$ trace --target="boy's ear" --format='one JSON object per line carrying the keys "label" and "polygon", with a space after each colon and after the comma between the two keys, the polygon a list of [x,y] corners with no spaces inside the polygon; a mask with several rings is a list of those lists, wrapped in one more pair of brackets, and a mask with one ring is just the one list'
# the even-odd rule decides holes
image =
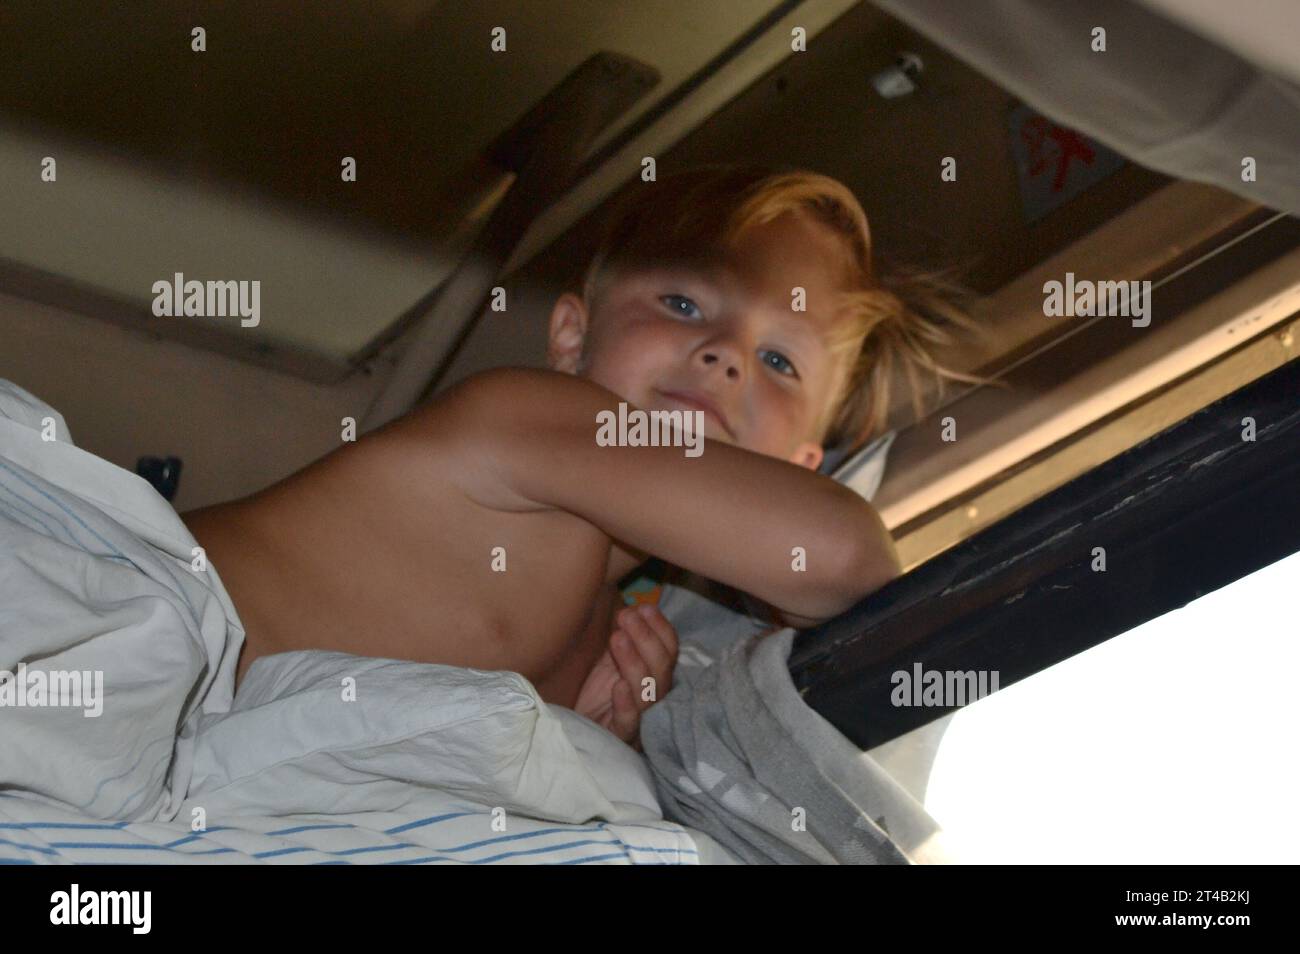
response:
{"label": "boy's ear", "polygon": [[568,291],[559,296],[553,307],[550,319],[547,358],[548,365],[551,369],[576,375],[580,367],[583,348],[587,333],[589,317],[586,307],[581,298]]}
{"label": "boy's ear", "polygon": [[816,472],[819,468],[824,456],[824,449],[820,444],[813,442],[804,442],[797,447],[795,451],[789,458],[790,462]]}

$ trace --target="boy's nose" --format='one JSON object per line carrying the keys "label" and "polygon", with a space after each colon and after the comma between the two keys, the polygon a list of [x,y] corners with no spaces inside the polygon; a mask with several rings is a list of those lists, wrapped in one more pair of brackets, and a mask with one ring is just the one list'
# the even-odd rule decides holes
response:
{"label": "boy's nose", "polygon": [[702,363],[713,371],[720,366],[729,378],[736,379],[741,375],[740,360],[740,352],[736,348],[713,346],[702,351],[701,356]]}

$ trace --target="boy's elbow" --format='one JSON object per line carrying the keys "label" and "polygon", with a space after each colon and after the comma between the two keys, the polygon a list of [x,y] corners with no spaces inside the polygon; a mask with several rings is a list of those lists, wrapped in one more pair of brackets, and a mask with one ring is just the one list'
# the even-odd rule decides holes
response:
{"label": "boy's elbow", "polygon": [[825,622],[846,611],[866,597],[902,574],[902,567],[891,535],[874,509],[865,508],[868,520],[848,524],[838,544],[838,558],[830,562],[831,572],[822,575],[820,583],[812,588],[804,588],[782,608],[781,614],[786,624],[799,628],[807,628]]}
{"label": "boy's elbow", "polygon": [[845,610],[903,574],[902,567],[893,539],[878,513],[872,508],[865,508],[866,519],[860,524],[845,545],[847,552],[839,582],[843,588],[841,598]]}
{"label": "boy's elbow", "polygon": [[870,531],[860,539],[866,552],[860,557],[860,566],[866,578],[875,582],[866,592],[873,592],[904,573],[893,537],[877,511],[873,507],[870,512]]}

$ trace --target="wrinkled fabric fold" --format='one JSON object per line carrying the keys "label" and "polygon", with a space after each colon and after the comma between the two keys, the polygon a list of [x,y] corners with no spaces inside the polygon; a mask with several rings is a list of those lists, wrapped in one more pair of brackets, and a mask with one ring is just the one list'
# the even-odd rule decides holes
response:
{"label": "wrinkled fabric fold", "polygon": [[0,678],[12,681],[19,672],[27,683],[68,684],[71,674],[93,676],[102,686],[101,711],[93,716],[69,694],[50,694],[38,705],[0,705],[0,787],[102,819],[168,820],[177,815],[189,784],[200,717],[229,711],[233,697],[235,664],[245,635],[232,603],[211,565],[194,570],[195,541],[170,505],[145,480],[75,446],[59,413],[13,383],[0,380]]}
{"label": "wrinkled fabric fold", "polygon": [[[896,864],[945,862],[940,829],[918,801],[869,755],[860,750],[802,701],[790,678],[787,663],[795,634],[793,628],[765,634],[751,621],[732,617],[718,622],[718,632],[730,627],[734,640],[713,663],[700,666],[679,666],[672,691],[643,716],[641,740],[666,818],[703,832],[746,863],[831,864]],[[701,597],[675,589],[665,600],[665,614],[689,626],[699,624],[699,614],[709,612]]]}

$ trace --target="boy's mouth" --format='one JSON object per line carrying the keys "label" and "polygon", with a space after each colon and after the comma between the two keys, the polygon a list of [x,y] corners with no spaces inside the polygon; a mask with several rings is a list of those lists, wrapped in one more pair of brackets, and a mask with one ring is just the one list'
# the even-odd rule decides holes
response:
{"label": "boy's mouth", "polygon": [[732,440],[736,439],[728,421],[723,413],[716,403],[706,395],[698,392],[688,391],[667,391],[656,389],[657,394],[669,401],[674,402],[694,410],[699,410],[712,417]]}

